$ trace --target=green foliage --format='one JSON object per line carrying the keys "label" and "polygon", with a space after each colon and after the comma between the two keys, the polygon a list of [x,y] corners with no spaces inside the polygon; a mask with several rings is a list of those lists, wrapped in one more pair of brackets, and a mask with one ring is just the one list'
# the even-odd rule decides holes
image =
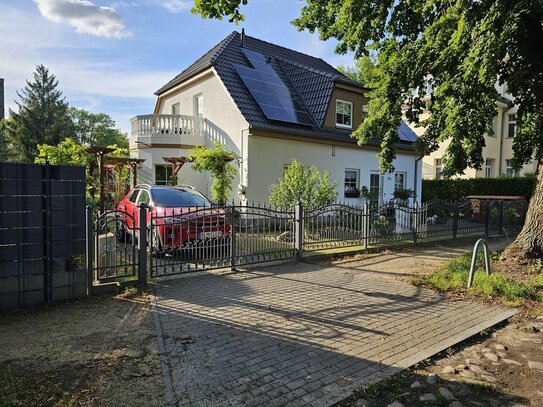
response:
{"label": "green foliage", "polygon": [[0,119],[0,161],[7,161],[9,158],[9,146],[7,137],[6,132],[6,119]]}
{"label": "green foliage", "polygon": [[380,75],[380,72],[376,65],[377,61],[377,56],[369,54],[371,55],[364,55],[357,60],[356,59],[355,65],[339,66],[337,68],[338,70],[350,78],[357,81],[361,82],[369,88],[375,87],[378,83]]}
{"label": "green foliage", "polygon": [[238,160],[238,158],[233,152],[226,149],[222,144],[215,142],[213,148],[208,148],[204,146],[196,146],[189,152],[189,157],[194,160],[193,168],[198,172],[209,171],[213,181],[211,188],[212,200],[221,205],[226,203],[232,190],[232,183],[234,176],[238,174],[237,169],[229,162]]}
{"label": "green foliage", "polygon": [[[377,53],[378,79],[371,94],[366,118],[354,134],[362,144],[376,138],[381,139],[380,168],[383,173],[392,168],[398,136],[397,129],[402,118],[402,106],[407,102],[408,108],[406,115],[411,122],[418,123],[424,108],[428,109],[430,117],[422,122],[427,130],[417,143],[420,152],[435,151],[440,141],[450,140],[444,159],[444,175],[462,174],[466,167],[482,168],[483,160],[484,135],[492,133],[492,121],[496,114],[495,101],[500,97],[494,85],[506,83],[508,91],[519,106],[517,123],[518,130],[514,140],[514,166],[519,166],[531,160],[534,150],[541,156],[543,143],[543,60],[540,53],[543,46],[543,4],[542,0],[522,1],[499,0],[495,1],[445,1],[423,0],[416,1],[372,0],[341,1],[333,0],[306,0],[299,17],[292,23],[299,29],[318,33],[322,40],[337,39],[336,52],[344,54],[351,49],[358,59],[372,51]],[[207,18],[221,18],[225,16],[236,22],[243,19],[240,9],[248,0],[197,0],[194,10]],[[429,80],[433,86],[432,98],[427,102],[424,93],[416,91],[425,88]]]}
{"label": "green foliage", "polygon": [[394,191],[394,198],[404,200],[406,200],[414,196],[414,191],[410,189],[398,189]]}
{"label": "green foliage", "polygon": [[507,195],[524,196],[529,201],[535,184],[535,177],[527,177],[505,178],[483,178],[461,179],[422,180],[422,201],[443,200],[452,201],[461,200],[470,195]]}
{"label": "green foliage", "polygon": [[69,109],[69,114],[74,125],[73,138],[77,143],[93,146],[104,147],[115,144],[121,148],[128,148],[128,142],[127,135],[115,127],[115,121],[108,115],[104,113],[94,114],[84,109],[72,108]]}
{"label": "green foliage", "polygon": [[[480,267],[475,273],[472,288],[468,291],[476,296],[492,297],[506,301],[512,304],[518,304],[526,299],[531,300],[537,300],[541,298],[543,287],[543,274],[537,274],[534,277],[523,282],[517,282],[500,273],[493,273],[489,278]],[[471,254],[465,254],[454,259],[447,263],[437,271],[429,276],[421,279],[420,277],[413,283],[420,284],[426,284],[442,292],[450,291],[454,292],[466,289],[471,261]],[[478,265],[484,261],[481,254],[478,259]]]}
{"label": "green foliage", "polygon": [[[48,162],[53,165],[68,164],[79,165],[85,167],[86,175],[87,199],[90,204],[95,203],[97,198],[96,194],[99,189],[99,176],[95,156],[87,151],[87,146],[80,145],[70,138],[66,138],[57,145],[41,144],[37,146],[38,152],[34,162],[42,164]],[[129,175],[129,170],[123,167],[119,172],[114,171],[113,178],[113,182],[120,185],[115,185],[115,190],[124,190],[121,186],[125,183]],[[109,148],[117,149],[107,156],[128,157],[128,149],[119,148],[115,145],[110,145]]]}
{"label": "green foliage", "polygon": [[10,111],[10,116],[5,122],[5,134],[10,150],[10,157],[14,160],[32,162],[37,154],[37,145],[42,144],[56,145],[73,132],[73,125],[68,112],[68,105],[62,96],[62,92],[57,89],[58,83],[54,75],[50,74],[47,68],[42,65],[38,65],[34,74],[34,82],[27,81],[24,89],[17,93],[20,101],[16,102],[18,106],[18,112]]}
{"label": "green foliage", "polygon": [[336,191],[337,186],[337,182],[330,183],[330,174],[327,172],[321,175],[316,167],[312,166],[308,168],[294,158],[291,163],[284,172],[283,178],[278,180],[277,183],[271,186],[269,199],[270,203],[280,209],[293,210],[297,202],[301,202],[304,208],[315,208],[331,204],[337,199],[338,195]]}

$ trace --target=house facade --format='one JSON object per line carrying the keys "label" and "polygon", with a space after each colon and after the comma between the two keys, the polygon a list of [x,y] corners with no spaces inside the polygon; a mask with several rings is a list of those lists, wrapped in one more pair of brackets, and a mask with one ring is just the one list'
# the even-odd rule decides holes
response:
{"label": "house facade", "polygon": [[[306,165],[314,165],[322,172],[330,172],[332,180],[338,183],[337,189],[339,200],[358,205],[363,204],[365,198],[356,194],[363,189],[371,192],[375,200],[385,202],[393,198],[395,189],[409,189],[420,192],[421,184],[421,161],[413,146],[416,134],[403,122],[398,130],[400,139],[394,172],[380,175],[378,163],[379,140],[360,147],[350,135],[363,119],[364,107],[367,101],[363,84],[349,79],[323,60],[253,38],[238,32],[234,32],[156,92],[157,100],[153,114],[137,116],[132,119],[131,150],[134,157],[146,159],[138,173],[140,183],[166,184],[171,182],[172,166],[163,158],[186,157],[190,149],[196,145],[212,146],[215,141],[222,144],[239,156],[239,173],[235,180],[232,198],[236,203],[257,202],[267,204],[270,186],[283,176],[285,168],[295,159]],[[210,182],[208,175],[196,173],[187,162],[177,173],[177,183],[192,185],[204,193],[209,192]]]}
{"label": "house facade", "polygon": [[[515,171],[512,166],[513,150],[513,142],[516,129],[516,117],[518,106],[513,104],[511,95],[507,94],[506,85],[501,85],[496,87],[501,97],[496,103],[496,115],[493,120],[493,135],[485,135],[485,146],[482,153],[484,162],[483,167],[479,170],[472,168],[467,168],[459,178],[470,178],[481,177],[490,178],[502,176],[512,177],[536,172],[536,162],[534,161],[526,165],[519,171]],[[439,149],[424,157],[422,173],[424,179],[440,179],[443,166],[443,158],[450,141],[440,142]],[[424,128],[417,128],[413,127],[412,129],[418,136],[424,132]]]}

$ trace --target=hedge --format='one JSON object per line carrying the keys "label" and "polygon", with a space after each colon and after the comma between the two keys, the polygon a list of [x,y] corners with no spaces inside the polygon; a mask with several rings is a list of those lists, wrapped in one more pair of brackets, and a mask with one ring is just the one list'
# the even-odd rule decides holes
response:
{"label": "hedge", "polygon": [[523,176],[525,177],[505,178],[483,178],[461,179],[422,180],[422,202],[436,200],[461,200],[470,195],[502,195],[525,196],[528,201],[531,196],[535,182],[535,176]]}

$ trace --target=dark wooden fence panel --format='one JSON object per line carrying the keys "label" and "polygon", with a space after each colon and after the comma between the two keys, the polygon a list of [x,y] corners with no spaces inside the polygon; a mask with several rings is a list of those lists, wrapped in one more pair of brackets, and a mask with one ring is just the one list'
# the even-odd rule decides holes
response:
{"label": "dark wooden fence panel", "polygon": [[0,163],[0,309],[9,309],[34,305],[84,296],[87,292],[84,262],[85,244],[85,172],[83,167],[62,165],[58,166],[36,164]]}

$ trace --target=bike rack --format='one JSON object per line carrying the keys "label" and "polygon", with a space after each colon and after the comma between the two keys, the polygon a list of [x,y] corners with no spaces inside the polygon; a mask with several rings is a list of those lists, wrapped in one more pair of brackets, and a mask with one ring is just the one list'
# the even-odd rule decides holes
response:
{"label": "bike rack", "polygon": [[468,282],[468,288],[471,288],[473,281],[474,274],[478,251],[481,244],[483,245],[483,248],[485,260],[485,271],[488,277],[491,275],[489,259],[488,252],[488,247],[485,239],[481,238],[476,242],[474,246],[469,275]]}

